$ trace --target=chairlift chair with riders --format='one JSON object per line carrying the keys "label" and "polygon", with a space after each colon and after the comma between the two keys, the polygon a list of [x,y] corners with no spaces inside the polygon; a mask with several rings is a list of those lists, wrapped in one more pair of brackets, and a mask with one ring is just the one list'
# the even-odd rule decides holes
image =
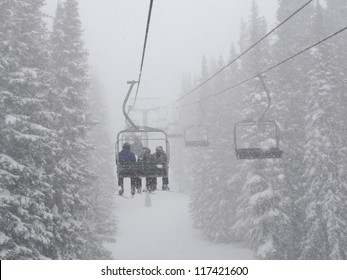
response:
{"label": "chairlift chair with riders", "polygon": [[[169,144],[167,133],[163,130],[155,128],[142,126],[136,126],[129,116],[125,109],[127,101],[134,86],[138,82],[134,81],[129,81],[130,87],[123,104],[123,113],[126,119],[128,126],[129,127],[117,133],[117,140],[115,144],[117,172],[118,182],[122,181],[125,178],[167,177],[169,176],[170,145]],[[155,146],[162,146],[167,156],[167,160],[164,162],[122,162],[119,161],[119,154],[125,142],[129,142],[130,145],[134,144],[136,139],[140,143],[145,143],[146,148],[152,147],[153,151]],[[131,143],[133,138],[133,143]]]}
{"label": "chairlift chair with riders", "polygon": [[[238,159],[268,159],[281,158],[283,152],[280,148],[279,143],[280,143],[279,130],[278,126],[276,122],[272,120],[264,120],[265,115],[269,109],[271,105],[271,98],[269,92],[263,79],[261,75],[258,76],[262,84],[267,95],[268,101],[268,105],[258,121],[241,121],[237,122],[234,126],[234,147],[237,160]],[[247,143],[244,138],[251,133],[253,133],[253,137],[254,143]]]}
{"label": "chairlift chair with riders", "polygon": [[188,126],[185,128],[184,133],[185,146],[188,147],[206,147],[210,145],[209,140],[209,132],[207,127],[202,125],[205,115],[201,102],[199,102],[199,107],[201,111],[202,115],[201,119],[198,125]]}

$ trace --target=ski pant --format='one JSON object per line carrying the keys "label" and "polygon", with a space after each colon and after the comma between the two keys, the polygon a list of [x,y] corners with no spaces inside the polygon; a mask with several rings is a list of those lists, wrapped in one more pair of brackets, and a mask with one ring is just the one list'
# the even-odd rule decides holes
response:
{"label": "ski pant", "polygon": [[169,180],[168,177],[163,177],[162,180],[163,185],[168,185],[169,184]]}
{"label": "ski pant", "polygon": [[[152,189],[156,189],[157,185],[157,178],[155,177],[147,177],[146,180],[146,187]],[[162,184],[164,185],[168,185],[169,183],[168,177],[163,177],[162,180]]]}
{"label": "ski pant", "polygon": [[141,190],[142,184],[142,179],[140,178],[130,178],[134,181],[131,182],[131,186],[134,187],[139,190],[140,188]]}
{"label": "ski pant", "polygon": [[152,191],[156,189],[157,182],[156,177],[146,177],[146,186],[148,190]]}
{"label": "ski pant", "polygon": [[[131,184],[131,188],[133,188],[140,189],[142,184],[141,178],[130,178]],[[118,181],[118,186],[122,187],[123,189],[124,185],[124,178],[119,178]]]}

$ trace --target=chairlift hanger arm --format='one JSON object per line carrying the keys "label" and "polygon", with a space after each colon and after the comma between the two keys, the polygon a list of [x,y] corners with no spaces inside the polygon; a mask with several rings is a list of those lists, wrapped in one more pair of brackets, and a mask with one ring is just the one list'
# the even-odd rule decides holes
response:
{"label": "chairlift hanger arm", "polygon": [[199,126],[201,126],[203,122],[205,119],[205,111],[202,105],[202,101],[199,102],[199,107],[201,111],[201,115],[202,113],[201,118],[201,119],[198,125]]}
{"label": "chairlift hanger arm", "polygon": [[263,120],[266,114],[270,108],[271,104],[271,97],[268,89],[263,79],[263,77],[261,73],[258,77],[259,78],[266,93],[268,99],[268,103],[267,107],[263,113],[262,114],[258,121],[259,122]]}
{"label": "chairlift hanger arm", "polygon": [[138,82],[139,81],[129,81],[126,83],[131,85],[130,86],[127,94],[123,103],[123,113],[125,117],[127,122],[133,127],[136,128],[136,126],[132,120],[130,118],[128,114],[129,114],[130,110],[130,108],[128,112],[126,110],[126,105],[127,103],[133,88]]}
{"label": "chairlift hanger arm", "polygon": [[169,123],[169,126],[174,125],[175,125],[179,124],[180,118],[181,120],[181,115],[179,110],[178,108],[180,107],[176,106],[173,108],[176,110],[178,118],[177,116],[177,120],[171,123]]}

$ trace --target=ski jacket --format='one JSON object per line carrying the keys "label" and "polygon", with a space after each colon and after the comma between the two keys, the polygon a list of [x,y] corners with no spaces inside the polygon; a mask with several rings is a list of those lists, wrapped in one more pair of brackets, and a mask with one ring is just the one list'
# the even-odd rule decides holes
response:
{"label": "ski jacket", "polygon": [[152,161],[155,162],[167,162],[167,156],[165,152],[159,152],[161,153],[154,152],[156,153],[152,154]]}
{"label": "ski jacket", "polygon": [[125,149],[123,149],[119,154],[119,162],[122,164],[123,163],[136,162],[136,158],[134,153],[129,150]]}
{"label": "ski jacket", "polygon": [[139,156],[138,161],[139,162],[150,162],[152,159],[150,151],[146,151],[144,152]]}
{"label": "ski jacket", "polygon": [[131,151],[135,153],[138,157],[142,154],[143,146],[142,142],[140,140],[136,139],[135,138],[134,143],[131,144]]}

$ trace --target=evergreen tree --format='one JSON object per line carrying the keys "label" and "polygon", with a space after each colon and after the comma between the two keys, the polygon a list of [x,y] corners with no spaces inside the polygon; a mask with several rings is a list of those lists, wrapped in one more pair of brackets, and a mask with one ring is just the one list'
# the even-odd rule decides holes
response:
{"label": "evergreen tree", "polygon": [[[198,228],[203,228],[205,227],[207,207],[209,207],[208,203],[208,199],[206,199],[206,195],[211,195],[213,190],[208,190],[211,180],[210,172],[207,169],[211,162],[210,151],[210,147],[204,147],[197,150],[193,147],[191,148],[186,148],[191,150],[188,156],[194,167],[190,175],[193,179],[193,184],[191,192],[190,210],[194,221],[194,225]],[[200,101],[209,94],[210,85],[206,84],[193,97],[195,102],[200,102],[190,106],[190,107],[195,106],[189,109],[193,112],[195,119],[193,125],[204,127],[206,127],[206,122],[205,105]],[[199,79],[199,85],[209,77],[209,72],[207,60],[205,56],[203,56],[201,66],[201,75]],[[187,119],[191,122],[191,117]],[[186,102],[190,102],[187,99]]]}
{"label": "evergreen tree", "polygon": [[[343,139],[344,132],[340,120],[343,116],[340,102],[341,96],[338,89],[339,79],[336,61],[337,52],[330,52],[337,49],[331,41],[318,46],[313,54],[316,64],[309,74],[310,78],[310,89],[308,93],[308,113],[306,117],[306,123],[307,141],[304,162],[306,166],[305,174],[305,195],[302,202],[306,206],[305,227],[305,233],[303,237],[301,259],[346,259],[347,226],[346,203],[346,194],[347,180],[343,173],[345,156],[343,152],[346,146]],[[313,24],[314,28],[319,31],[319,37],[325,36],[326,24],[325,12],[317,2],[315,17]]]}
{"label": "evergreen tree", "polygon": [[87,96],[89,85],[87,58],[87,53],[83,46],[81,24],[79,17],[77,0],[68,0],[62,5],[58,5],[51,38],[51,45],[53,62],[52,69],[56,78],[54,92],[55,96],[54,109],[58,116],[58,134],[61,140],[60,144],[62,148],[57,155],[55,169],[58,175],[51,179],[55,189],[54,201],[56,205],[55,212],[55,239],[58,250],[55,258],[70,259],[91,259],[107,257],[101,245],[95,229],[96,225],[92,223],[96,210],[91,202],[93,192],[93,185],[95,178],[89,170],[89,155],[92,147],[88,141],[88,132],[91,128],[92,123],[88,115]]}
{"label": "evergreen tree", "polygon": [[10,56],[10,32],[12,23],[10,15],[11,15],[11,6],[9,1],[1,1],[0,3],[1,7],[0,12],[0,57],[2,58],[0,61],[0,130],[3,130],[5,126],[5,122],[6,108],[4,102],[5,95],[11,93],[5,92],[7,83],[8,85],[9,66],[11,65]]}
{"label": "evergreen tree", "polygon": [[[234,176],[230,182],[234,187],[239,186],[241,189],[238,199],[237,210],[237,221],[234,227],[235,234],[241,238],[248,240],[255,251],[256,258],[272,259],[289,258],[288,253],[290,236],[290,220],[285,213],[282,205],[284,200],[283,193],[283,172],[280,160],[269,159],[271,160],[254,161],[244,162],[239,174]],[[267,106],[267,98],[259,80],[254,80],[242,88],[245,95],[245,107],[242,120],[251,120],[257,122]],[[269,49],[269,42],[264,42],[256,48],[251,50],[247,57],[242,60],[241,70],[247,77],[266,68],[270,62]],[[257,5],[253,1],[251,18],[248,31],[249,35],[242,34],[242,38],[249,38],[249,46],[266,33],[266,24],[264,19],[259,17]],[[248,129],[248,136],[241,139],[241,141],[247,141],[256,145],[263,139],[268,142],[269,135],[259,127],[255,126]]]}
{"label": "evergreen tree", "polygon": [[92,119],[96,122],[94,128],[89,134],[90,141],[94,148],[91,153],[90,158],[90,168],[94,172],[96,179],[91,190],[90,197],[90,201],[93,207],[93,222],[95,231],[103,242],[115,242],[113,236],[116,230],[115,218],[113,209],[114,207],[114,196],[116,185],[116,179],[114,169],[114,154],[109,151],[113,147],[108,130],[108,117],[105,104],[103,97],[103,89],[99,82],[97,75],[94,73],[92,76],[92,80],[89,98],[89,111]]}
{"label": "evergreen tree", "polygon": [[[303,157],[306,140],[304,121],[306,111],[305,107],[306,103],[306,93],[308,90],[307,74],[311,67],[310,55],[303,55],[300,59],[296,59],[288,62],[270,73],[274,81],[271,87],[274,93],[273,99],[274,117],[280,126],[281,140],[281,146],[283,151],[282,160],[282,164],[284,172],[284,184],[285,188],[283,194],[286,198],[285,213],[290,217],[293,236],[291,237],[292,241],[290,257],[295,259],[299,257],[299,246],[304,215],[304,207],[296,201],[303,196]],[[313,8],[312,2],[276,31],[277,39],[272,47],[272,52],[273,62],[275,63],[284,59],[307,46],[313,40],[310,27]],[[277,23],[281,22],[296,10],[303,4],[302,1],[297,1],[279,0],[279,7],[277,13]]]}
{"label": "evergreen tree", "polygon": [[[185,130],[187,123],[187,119],[189,119],[189,114],[188,107],[184,106],[184,103],[182,102],[183,107],[179,105],[177,108],[176,117],[177,124],[174,125],[170,131],[170,133],[175,133],[182,134],[182,138],[172,138],[170,142],[170,151],[171,149],[170,158],[170,180],[174,183],[176,188],[180,191],[185,192],[189,192],[193,184],[193,178],[191,175],[193,172],[193,163],[191,160],[191,154],[189,150],[185,147],[184,136]],[[187,74],[182,77],[182,83],[181,89],[183,95],[192,89],[192,79],[190,75]]]}
{"label": "evergreen tree", "polygon": [[[205,151],[204,164],[206,166],[201,174],[201,178],[205,178],[192,194],[192,199],[191,210],[194,215],[196,224],[201,228],[208,239],[220,242],[228,242],[234,239],[235,237],[230,229],[235,219],[235,200],[237,191],[230,188],[227,183],[233,169],[234,158],[232,154],[232,127],[229,121],[234,118],[237,105],[234,95],[225,93],[223,98],[219,97],[204,101],[203,105],[207,110],[206,119],[205,123],[209,130],[209,138],[211,147]],[[215,93],[227,87],[228,84],[235,82],[236,78],[237,64],[224,71],[210,82],[210,94]],[[221,57],[218,61],[212,60],[210,64],[210,72],[214,73],[225,65],[224,61]],[[237,56],[233,47],[231,49],[231,60]]]}
{"label": "evergreen tree", "polygon": [[1,1],[0,52],[3,56],[1,62],[1,89],[0,106],[2,115],[0,139],[0,209],[1,217],[0,224],[1,244],[0,255],[2,259],[32,259],[51,258],[52,247],[54,247],[52,206],[54,191],[48,180],[53,173],[55,148],[57,147],[57,139],[55,131],[51,129],[52,115],[48,103],[50,74],[47,70],[49,63],[47,43],[47,31],[41,10],[43,4],[42,0],[21,1]]}
{"label": "evergreen tree", "polygon": [[[337,55],[329,58],[332,59],[335,66],[333,70],[336,78],[336,82],[334,91],[339,97],[339,107],[337,107],[341,116],[339,123],[339,128],[342,134],[342,137],[346,138],[347,124],[347,93],[346,95],[347,87],[347,81],[346,77],[347,69],[347,50],[345,47],[347,40],[345,34],[340,34],[342,35],[337,36],[331,40],[334,43],[331,47],[331,52]],[[327,1],[327,21],[329,25],[325,27],[328,29],[329,34],[347,25],[347,20],[346,16],[347,10],[347,2],[342,0],[333,0],[331,1]],[[347,150],[346,143],[342,141],[341,145],[344,145],[345,155]],[[347,157],[345,156],[344,166],[347,166]]]}
{"label": "evergreen tree", "polygon": [[[42,12],[43,0],[17,1],[0,1],[0,4],[0,96],[0,231],[0,259],[89,259],[110,258],[109,254],[102,246],[102,242],[107,241],[114,227],[113,220],[103,207],[112,205],[110,201],[104,198],[101,203],[96,194],[99,194],[96,183],[100,183],[95,175],[90,172],[90,157],[91,147],[88,132],[92,127],[87,105],[89,86],[87,58],[81,38],[81,25],[78,14],[77,1],[67,0],[63,5],[59,4],[53,27],[50,54],[48,34]],[[110,192],[110,181],[107,190],[105,178],[102,191]]]}
{"label": "evergreen tree", "polygon": [[[171,160],[172,171],[170,177],[172,177],[174,183],[180,191],[189,192],[197,185],[196,179],[197,161],[195,157],[196,153],[195,149],[190,147],[185,147],[185,135],[186,129],[197,124],[201,118],[201,112],[198,106],[194,104],[197,100],[197,95],[196,94],[191,94],[180,101],[177,109],[179,114],[179,118],[176,131],[183,134],[183,139],[171,139],[170,143],[172,144],[171,153]],[[197,82],[188,74],[187,74],[182,77],[181,88],[182,94],[185,94],[193,88]],[[202,63],[208,64],[204,56]]]}

